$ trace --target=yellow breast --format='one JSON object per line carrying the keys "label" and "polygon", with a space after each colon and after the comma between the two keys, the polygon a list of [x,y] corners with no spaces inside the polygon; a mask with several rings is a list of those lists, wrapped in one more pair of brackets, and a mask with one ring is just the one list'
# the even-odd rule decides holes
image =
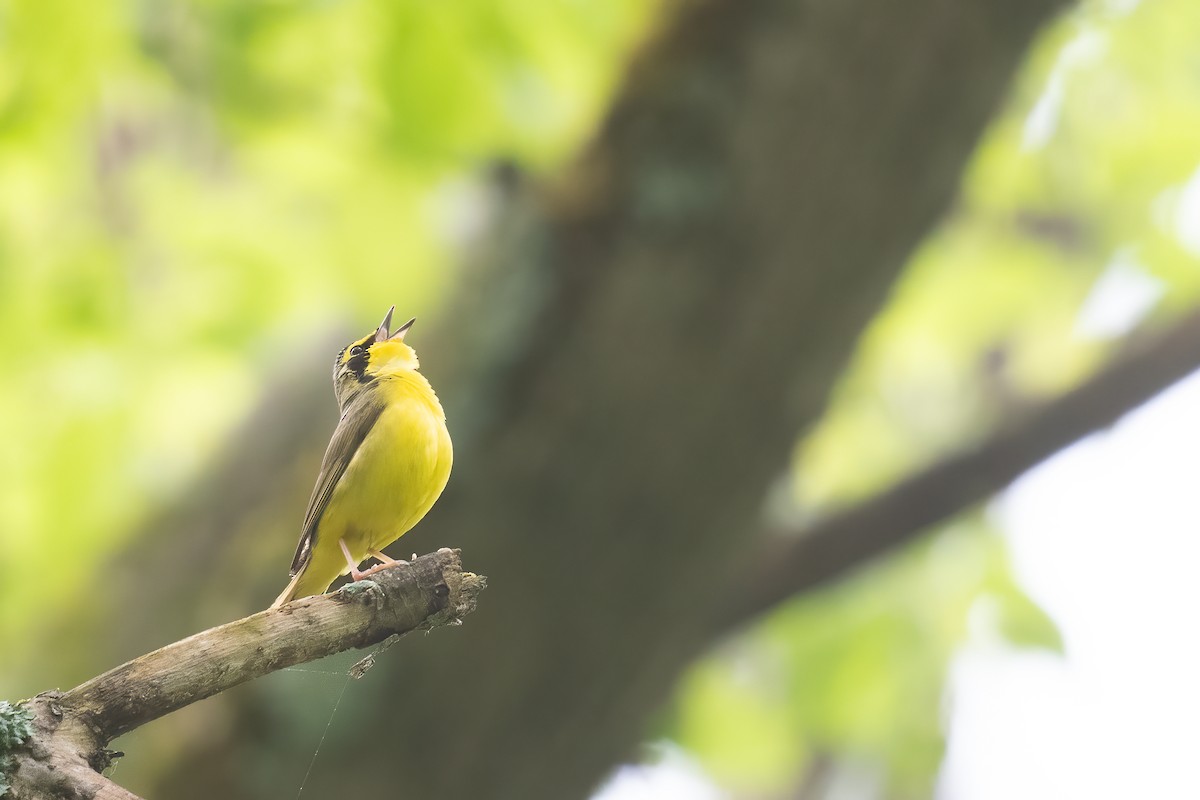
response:
{"label": "yellow breast", "polygon": [[443,491],[452,469],[452,445],[440,404],[429,385],[417,372],[405,376],[380,378],[378,390],[386,393],[387,405],[355,454],[334,491],[318,526],[316,547],[308,571],[317,583],[328,575],[328,582],[349,571],[336,543],[344,538],[355,560],[365,560],[369,550],[381,550],[409,530],[424,517]]}

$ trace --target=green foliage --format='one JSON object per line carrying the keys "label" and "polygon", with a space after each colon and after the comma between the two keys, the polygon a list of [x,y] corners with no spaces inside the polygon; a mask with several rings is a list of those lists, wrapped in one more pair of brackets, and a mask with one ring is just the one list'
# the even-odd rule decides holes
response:
{"label": "green foliage", "polygon": [[[0,653],[55,608],[37,569],[52,560],[57,585],[70,585],[117,548],[136,522],[183,491],[257,397],[268,373],[330,328],[373,318],[392,300],[414,315],[436,305],[450,279],[447,254],[473,223],[469,173],[500,157],[540,170],[560,163],[595,126],[629,48],[649,23],[654,4],[639,2],[340,2],[252,3],[214,0],[97,4],[0,0],[0,354],[5,370],[0,396]],[[1186,227],[1187,184],[1200,165],[1200,99],[1192,33],[1200,24],[1200,6],[1185,0],[1157,0],[1122,14],[1094,1],[1046,32],[968,171],[957,206],[914,258],[888,306],[867,333],[825,419],[799,447],[796,496],[805,509],[823,509],[861,497],[982,432],[1013,407],[1072,385],[1099,361],[1112,337],[1080,334],[1078,314],[1106,265],[1122,258],[1164,286],[1164,312],[1192,303],[1200,287],[1200,222]],[[680,688],[670,731],[726,785],[748,791],[787,791],[819,758],[857,764],[877,774],[892,794],[928,795],[942,747],[941,703],[948,666],[960,645],[981,636],[1054,651],[1062,647],[1056,628],[1014,581],[1002,541],[981,518],[971,518],[830,590],[790,604],[694,667]],[[0,735],[21,736],[20,710],[0,703]],[[278,779],[277,765],[263,764],[264,784]],[[313,705],[310,731],[328,717]]]}
{"label": "green foliage", "polygon": [[826,504],[865,494],[986,428],[988,422],[1017,404],[1070,387],[1097,364],[1113,338],[1081,328],[1080,311],[1104,269],[1120,261],[1162,285],[1165,313],[1190,305],[1200,287],[1200,207],[1184,208],[1184,186],[1200,168],[1200,141],[1188,134],[1200,121],[1193,39],[1179,32],[1200,27],[1200,7],[1178,0],[1161,0],[1118,15],[1103,3],[1091,3],[1047,31],[1016,83],[1013,99],[985,136],[965,177],[958,205],[913,258],[886,309],[873,324],[824,424],[806,441],[801,460],[801,495],[805,503]]}
{"label": "green foliage", "polygon": [[694,668],[682,686],[675,729],[681,743],[699,755],[718,780],[742,792],[770,792],[798,784],[809,761],[818,755],[873,766],[899,796],[927,796],[942,753],[941,698],[947,667],[957,649],[968,637],[1002,638],[1016,631],[1015,644],[1060,649],[1055,625],[1028,599],[1011,578],[1003,542],[978,519],[962,521],[847,582],[786,607]]}
{"label": "green foliage", "polygon": [[626,53],[646,25],[652,6],[631,0],[606,3],[360,2],[245,3],[219,0],[77,4],[0,1],[0,358],[6,371],[0,398],[0,652],[56,606],[57,598],[35,591],[41,567],[53,560],[58,585],[74,585],[156,507],[182,493],[256,399],[270,375],[305,355],[333,329],[374,320],[391,301],[407,314],[428,315],[447,281],[449,253],[480,212],[463,175],[501,157],[538,169],[559,163],[594,124]]}

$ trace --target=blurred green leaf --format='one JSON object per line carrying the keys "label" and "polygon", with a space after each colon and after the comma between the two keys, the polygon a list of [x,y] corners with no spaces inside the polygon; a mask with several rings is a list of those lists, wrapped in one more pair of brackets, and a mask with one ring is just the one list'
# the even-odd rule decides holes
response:
{"label": "blurred green leaf", "polygon": [[461,218],[479,210],[439,205],[439,196],[452,181],[486,181],[482,168],[493,158],[514,159],[535,170],[561,162],[594,125],[631,49],[649,24],[657,5],[637,2],[351,2],[241,3],[230,0],[174,0],[93,5],[0,1],[0,353],[6,376],[0,395],[0,654],[59,602],[35,590],[43,566],[52,561],[57,579],[70,586],[114,550],[137,522],[187,487],[264,388],[264,377],[312,343],[295,339],[353,321],[374,321],[389,301],[416,315],[435,307],[447,283]]}

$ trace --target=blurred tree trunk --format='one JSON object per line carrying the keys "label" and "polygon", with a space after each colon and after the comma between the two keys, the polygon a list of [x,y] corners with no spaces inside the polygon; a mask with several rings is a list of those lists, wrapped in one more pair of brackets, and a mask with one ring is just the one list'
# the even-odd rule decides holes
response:
{"label": "blurred tree trunk", "polygon": [[[355,721],[326,743],[320,759],[338,768],[315,772],[304,794],[313,798],[372,792],[411,798],[583,798],[619,760],[633,757],[649,715],[661,706],[681,670],[705,647],[706,622],[724,601],[711,590],[756,546],[763,496],[787,466],[797,435],[819,418],[836,378],[909,254],[953,200],[961,170],[1036,30],[1060,7],[1054,0],[844,0],[712,0],[686,3],[635,63],[605,125],[574,168],[538,191],[518,184],[485,254],[469,267],[435,345],[421,348],[423,364],[446,402],[457,446],[456,469],[447,495],[428,520],[394,549],[462,548],[464,563],[492,581],[485,603],[464,627],[380,659],[369,699],[350,711]],[[223,732],[168,771],[154,797],[263,797],[245,776],[258,765],[305,760],[310,753],[281,753],[277,737],[251,716],[286,717],[250,691],[239,696],[241,738]],[[256,574],[263,562],[227,531],[196,555],[199,572],[235,549]],[[298,508],[308,480],[286,481],[276,472],[277,498],[262,509]],[[332,420],[307,411],[294,416],[295,430],[323,442]],[[213,585],[200,579],[169,593],[193,603]],[[169,551],[154,545],[128,562],[143,569]],[[265,602],[283,578],[280,574],[253,577]],[[280,776],[277,797],[293,797],[294,785]]]}

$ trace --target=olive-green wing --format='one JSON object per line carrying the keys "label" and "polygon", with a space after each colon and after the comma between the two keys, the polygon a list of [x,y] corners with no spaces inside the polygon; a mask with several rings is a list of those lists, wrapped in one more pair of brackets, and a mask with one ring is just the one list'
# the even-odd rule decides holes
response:
{"label": "olive-green wing", "polygon": [[323,459],[319,474],[305,514],[302,532],[291,567],[291,575],[296,575],[306,563],[316,540],[317,528],[334,490],[359,447],[378,419],[385,405],[377,392],[368,389],[353,399],[343,414],[333,434]]}

